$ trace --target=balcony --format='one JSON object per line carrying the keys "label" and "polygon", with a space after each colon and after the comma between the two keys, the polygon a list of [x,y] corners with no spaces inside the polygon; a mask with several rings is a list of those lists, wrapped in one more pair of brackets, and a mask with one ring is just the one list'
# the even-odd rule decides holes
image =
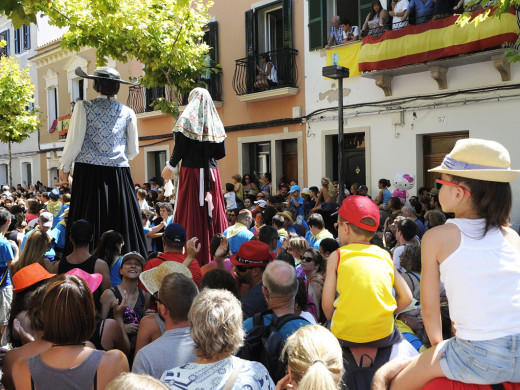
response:
{"label": "balcony", "polygon": [[[253,55],[240,59],[236,60],[235,70],[233,80],[233,88],[239,100],[244,102],[261,100],[295,95],[300,90],[297,86],[298,68],[297,70],[296,58],[298,51],[294,49],[285,48],[279,50]],[[277,72],[278,84],[265,88],[256,88],[254,85],[258,76],[257,65],[264,69],[265,65],[260,61],[261,55],[268,54]]]}
{"label": "balcony", "polygon": [[[129,86],[129,94],[127,102],[128,106],[133,109],[136,114],[142,114],[138,117],[149,117],[161,115],[160,111],[153,110],[154,102],[159,98],[164,98],[169,102],[174,102],[174,95],[170,89],[166,87],[162,87],[146,88],[142,85]],[[221,70],[217,73],[208,73],[201,76],[198,82],[194,87],[199,86],[207,88],[214,101],[216,106],[222,106],[221,99],[222,88],[221,83]],[[188,102],[189,92],[183,94],[179,93],[177,97],[177,103],[180,107],[185,106]]]}
{"label": "balcony", "polygon": [[[402,28],[385,31],[378,37],[366,36],[361,43],[348,44],[334,47],[327,51],[327,65],[337,64],[351,69],[351,76],[359,74],[363,77],[374,79],[376,83],[384,92],[386,97],[392,95],[391,83],[393,77],[402,75],[428,71],[437,83],[439,89],[447,89],[446,72],[451,67],[492,60],[503,81],[510,80],[510,66],[504,56],[506,50],[503,46],[515,43],[518,37],[518,27],[514,11],[502,15],[500,19],[496,18],[489,18],[477,25],[471,23],[461,26],[457,24],[457,15],[442,19],[433,20],[417,25],[408,25]],[[482,9],[472,12],[473,19],[486,10]]]}

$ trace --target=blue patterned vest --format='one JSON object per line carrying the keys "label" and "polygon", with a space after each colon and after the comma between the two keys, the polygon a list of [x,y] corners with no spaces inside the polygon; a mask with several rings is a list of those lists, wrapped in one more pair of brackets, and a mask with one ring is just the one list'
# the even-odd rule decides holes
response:
{"label": "blue patterned vest", "polygon": [[131,120],[130,109],[117,101],[104,98],[98,98],[91,101],[84,101],[84,105],[86,116],[86,131],[84,141],[80,152],[76,158],[75,162],[114,167],[129,167],[127,155],[127,126]]}

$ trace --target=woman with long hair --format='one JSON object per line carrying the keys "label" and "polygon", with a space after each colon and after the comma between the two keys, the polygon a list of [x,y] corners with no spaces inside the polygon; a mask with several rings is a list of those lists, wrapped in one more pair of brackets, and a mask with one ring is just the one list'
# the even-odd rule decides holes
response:
{"label": "woman with long hair", "polygon": [[94,388],[104,389],[107,384],[121,373],[129,370],[128,362],[124,354],[118,350],[113,350],[105,352],[93,349],[84,345],[94,332],[95,326],[95,308],[92,294],[86,282],[76,276],[64,274],[55,277],[49,284],[47,291],[44,296],[42,306],[43,332],[42,339],[51,343],[51,347],[35,356],[18,360],[13,365],[13,376],[15,388],[19,390],[28,390],[32,388],[43,390],[61,388],[65,389],[90,390]]}
{"label": "woman with long hair", "polygon": [[52,239],[45,231],[38,229],[28,236],[23,250],[20,255],[19,260],[11,265],[11,278],[22,268],[34,263],[38,263],[43,266],[46,270],[50,272],[52,268],[52,264],[45,256]]}
{"label": "woman with long hair", "polygon": [[325,280],[324,275],[326,263],[319,251],[309,247],[304,253],[301,258],[301,267],[305,273],[306,278],[305,282],[308,294],[312,299],[316,306],[317,310],[317,316],[316,320],[320,319],[321,307],[321,299],[324,282]]}
{"label": "woman with long hair", "polygon": [[116,286],[122,283],[119,273],[122,258],[121,251],[124,244],[123,237],[121,234],[113,230],[109,230],[101,235],[100,240],[93,254],[94,256],[107,262],[110,272],[110,281],[112,286]]}
{"label": "woman with long hair", "polygon": [[341,387],[341,372],[343,368],[343,363],[342,350],[337,339],[333,335],[330,331],[319,325],[308,325],[299,329],[288,338],[281,355],[288,357],[288,374],[277,383],[275,390],[280,390],[288,388],[292,388],[300,390],[339,390]]}
{"label": "woman with long hair", "polygon": [[380,0],[373,0],[372,2],[371,9],[365,20],[362,30],[364,32],[375,37],[378,37],[382,35],[385,30],[386,32],[389,16],[388,12],[382,7]]}

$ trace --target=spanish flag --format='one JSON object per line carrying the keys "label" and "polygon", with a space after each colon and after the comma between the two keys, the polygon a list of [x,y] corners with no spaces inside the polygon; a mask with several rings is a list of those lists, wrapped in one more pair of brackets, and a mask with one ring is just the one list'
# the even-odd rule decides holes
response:
{"label": "spanish flag", "polygon": [[[490,17],[477,24],[471,22],[462,26],[457,23],[458,15],[436,20],[431,20],[421,25],[408,25],[398,30],[387,31],[381,36],[377,38],[370,36],[365,37],[359,55],[359,71],[369,71],[394,68],[487,49],[500,46],[505,43],[515,43],[518,37],[519,29],[513,8],[511,13],[503,13],[500,18]],[[485,8],[472,13],[472,19],[486,11]]]}

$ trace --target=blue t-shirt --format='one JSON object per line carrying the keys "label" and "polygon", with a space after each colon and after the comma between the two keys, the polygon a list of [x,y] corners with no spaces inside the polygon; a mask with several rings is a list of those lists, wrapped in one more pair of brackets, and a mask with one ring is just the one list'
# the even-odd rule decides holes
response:
{"label": "blue t-shirt", "polygon": [[425,232],[425,227],[423,223],[418,219],[416,219],[415,222],[418,228],[418,232],[417,234],[420,239],[421,239]]}
{"label": "blue t-shirt", "polygon": [[[228,238],[228,239],[230,250],[230,252],[232,255],[238,252],[240,248],[243,243],[249,241],[253,238],[254,234],[246,228],[238,232],[235,236]],[[223,235],[227,237],[227,232],[229,228],[223,232]]]}
{"label": "blue t-shirt", "polygon": [[416,24],[421,24],[426,22],[431,19],[432,19],[434,11],[434,4],[433,0],[425,0],[424,2],[421,0],[411,0],[408,6],[408,10],[412,11],[414,8],[416,13]]}
{"label": "blue t-shirt", "polygon": [[11,285],[10,274],[8,268],[8,262],[14,260],[14,253],[12,248],[11,243],[2,236],[0,239],[0,289]]}
{"label": "blue t-shirt", "polygon": [[121,266],[122,260],[122,256],[117,260],[116,260],[112,266],[110,268],[110,280],[112,287],[116,286],[122,283],[121,277],[120,277],[119,273]]}
{"label": "blue t-shirt", "polygon": [[65,246],[66,227],[64,223],[60,222],[61,223],[58,223],[54,229],[53,228],[51,234],[52,232],[53,237],[55,237],[55,247],[60,249],[63,250]]}
{"label": "blue t-shirt", "polygon": [[390,191],[389,191],[387,187],[383,193],[382,199],[382,203],[385,205],[389,205],[388,204],[392,195]]}
{"label": "blue t-shirt", "polygon": [[[297,215],[300,216],[304,217],[304,201],[302,197],[301,196],[296,199],[297,203],[301,206],[297,207]],[[297,206],[295,204],[292,198],[290,201],[290,205],[291,205],[295,207]]]}
{"label": "blue t-shirt", "polygon": [[[310,324],[307,320],[303,319],[296,319],[285,323],[279,331],[285,342],[289,336],[290,336],[300,328]],[[253,327],[253,322],[254,318],[250,317],[243,322],[243,328],[246,333],[250,331]],[[272,321],[273,314],[265,314],[263,317],[264,325],[269,326]]]}

